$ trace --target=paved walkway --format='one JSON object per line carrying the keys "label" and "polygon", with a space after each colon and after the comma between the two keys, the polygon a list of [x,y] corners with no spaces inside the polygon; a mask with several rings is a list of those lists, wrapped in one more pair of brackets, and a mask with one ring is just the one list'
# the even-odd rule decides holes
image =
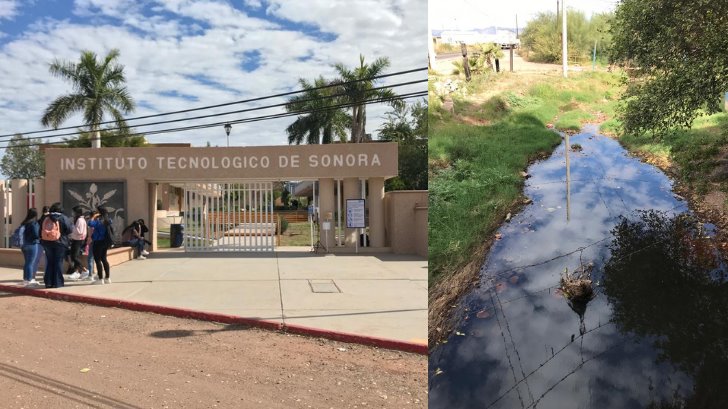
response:
{"label": "paved walkway", "polygon": [[[387,254],[313,254],[301,248],[282,248],[274,253],[225,254],[190,254],[173,250],[155,252],[146,261],[133,260],[111,268],[112,285],[92,285],[87,282],[66,282],[66,287],[52,291],[85,296],[128,301],[264,320],[289,325],[297,325],[331,331],[426,345],[427,331],[427,260],[418,257]],[[21,269],[0,267],[0,286],[20,284],[22,273]]]}

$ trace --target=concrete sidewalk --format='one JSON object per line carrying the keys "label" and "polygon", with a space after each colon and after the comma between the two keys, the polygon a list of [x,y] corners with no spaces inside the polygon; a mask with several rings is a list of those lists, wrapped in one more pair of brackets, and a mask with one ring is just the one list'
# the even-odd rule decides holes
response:
{"label": "concrete sidewalk", "polygon": [[[425,345],[427,337],[427,260],[418,257],[387,254],[313,254],[302,248],[281,248],[274,253],[199,253],[193,254],[172,250],[155,252],[146,260],[130,261],[111,268],[112,285],[93,285],[87,282],[66,281],[66,287],[49,291],[97,298],[118,300],[235,316],[318,329],[327,332],[338,332]],[[21,285],[22,273],[21,269],[0,267],[0,287]]]}

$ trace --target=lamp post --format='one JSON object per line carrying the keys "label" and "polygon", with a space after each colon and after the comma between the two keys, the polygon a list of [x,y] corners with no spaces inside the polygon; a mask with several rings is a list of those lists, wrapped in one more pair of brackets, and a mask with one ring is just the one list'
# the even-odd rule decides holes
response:
{"label": "lamp post", "polygon": [[228,123],[224,125],[224,127],[227,137],[227,145],[229,148],[229,136],[232,128],[231,124]]}

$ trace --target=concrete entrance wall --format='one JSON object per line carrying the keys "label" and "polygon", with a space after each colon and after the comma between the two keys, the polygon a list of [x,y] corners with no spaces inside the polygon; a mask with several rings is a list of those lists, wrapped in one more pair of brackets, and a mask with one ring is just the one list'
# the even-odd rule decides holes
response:
{"label": "concrete entrance wall", "polygon": [[[345,197],[361,198],[361,180],[368,181],[370,188],[367,206],[370,212],[370,238],[372,247],[384,247],[385,224],[383,184],[386,179],[396,176],[398,171],[397,143],[361,143],[354,144],[212,148],[167,147],[119,148],[51,148],[46,150],[46,174],[43,205],[61,200],[63,184],[76,182],[121,183],[126,194],[124,205],[126,221],[142,218],[148,221],[151,239],[156,243],[156,208],[158,196],[157,184],[173,182],[212,182],[239,181],[320,180],[320,216],[323,221],[328,213],[335,211],[334,179],[343,180]],[[347,228],[347,246],[354,247],[359,233]],[[334,243],[333,230],[330,230],[329,245]]]}
{"label": "concrete entrance wall", "polygon": [[428,250],[428,191],[394,191],[386,193],[384,200],[385,207],[388,244],[394,253],[401,254],[416,254],[427,258]]}

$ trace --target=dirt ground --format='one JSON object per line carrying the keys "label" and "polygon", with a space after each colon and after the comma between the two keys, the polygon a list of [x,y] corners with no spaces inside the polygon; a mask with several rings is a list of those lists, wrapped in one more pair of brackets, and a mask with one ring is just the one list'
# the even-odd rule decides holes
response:
{"label": "dirt ground", "polygon": [[[563,67],[559,64],[550,64],[530,62],[525,60],[518,55],[518,51],[514,49],[514,56],[513,60],[514,68],[514,72],[519,73],[543,73],[556,72],[561,73]],[[443,75],[450,75],[454,67],[452,61],[462,61],[462,56],[457,56],[437,59],[434,68],[437,73]],[[501,73],[510,71],[510,50],[503,50],[503,58],[499,59]],[[584,68],[580,66],[574,66],[569,68],[580,71]]]}
{"label": "dirt ground", "polygon": [[254,329],[67,302],[57,301],[0,292],[0,407],[7,408],[354,408],[425,408],[427,404],[427,357],[423,356]]}

